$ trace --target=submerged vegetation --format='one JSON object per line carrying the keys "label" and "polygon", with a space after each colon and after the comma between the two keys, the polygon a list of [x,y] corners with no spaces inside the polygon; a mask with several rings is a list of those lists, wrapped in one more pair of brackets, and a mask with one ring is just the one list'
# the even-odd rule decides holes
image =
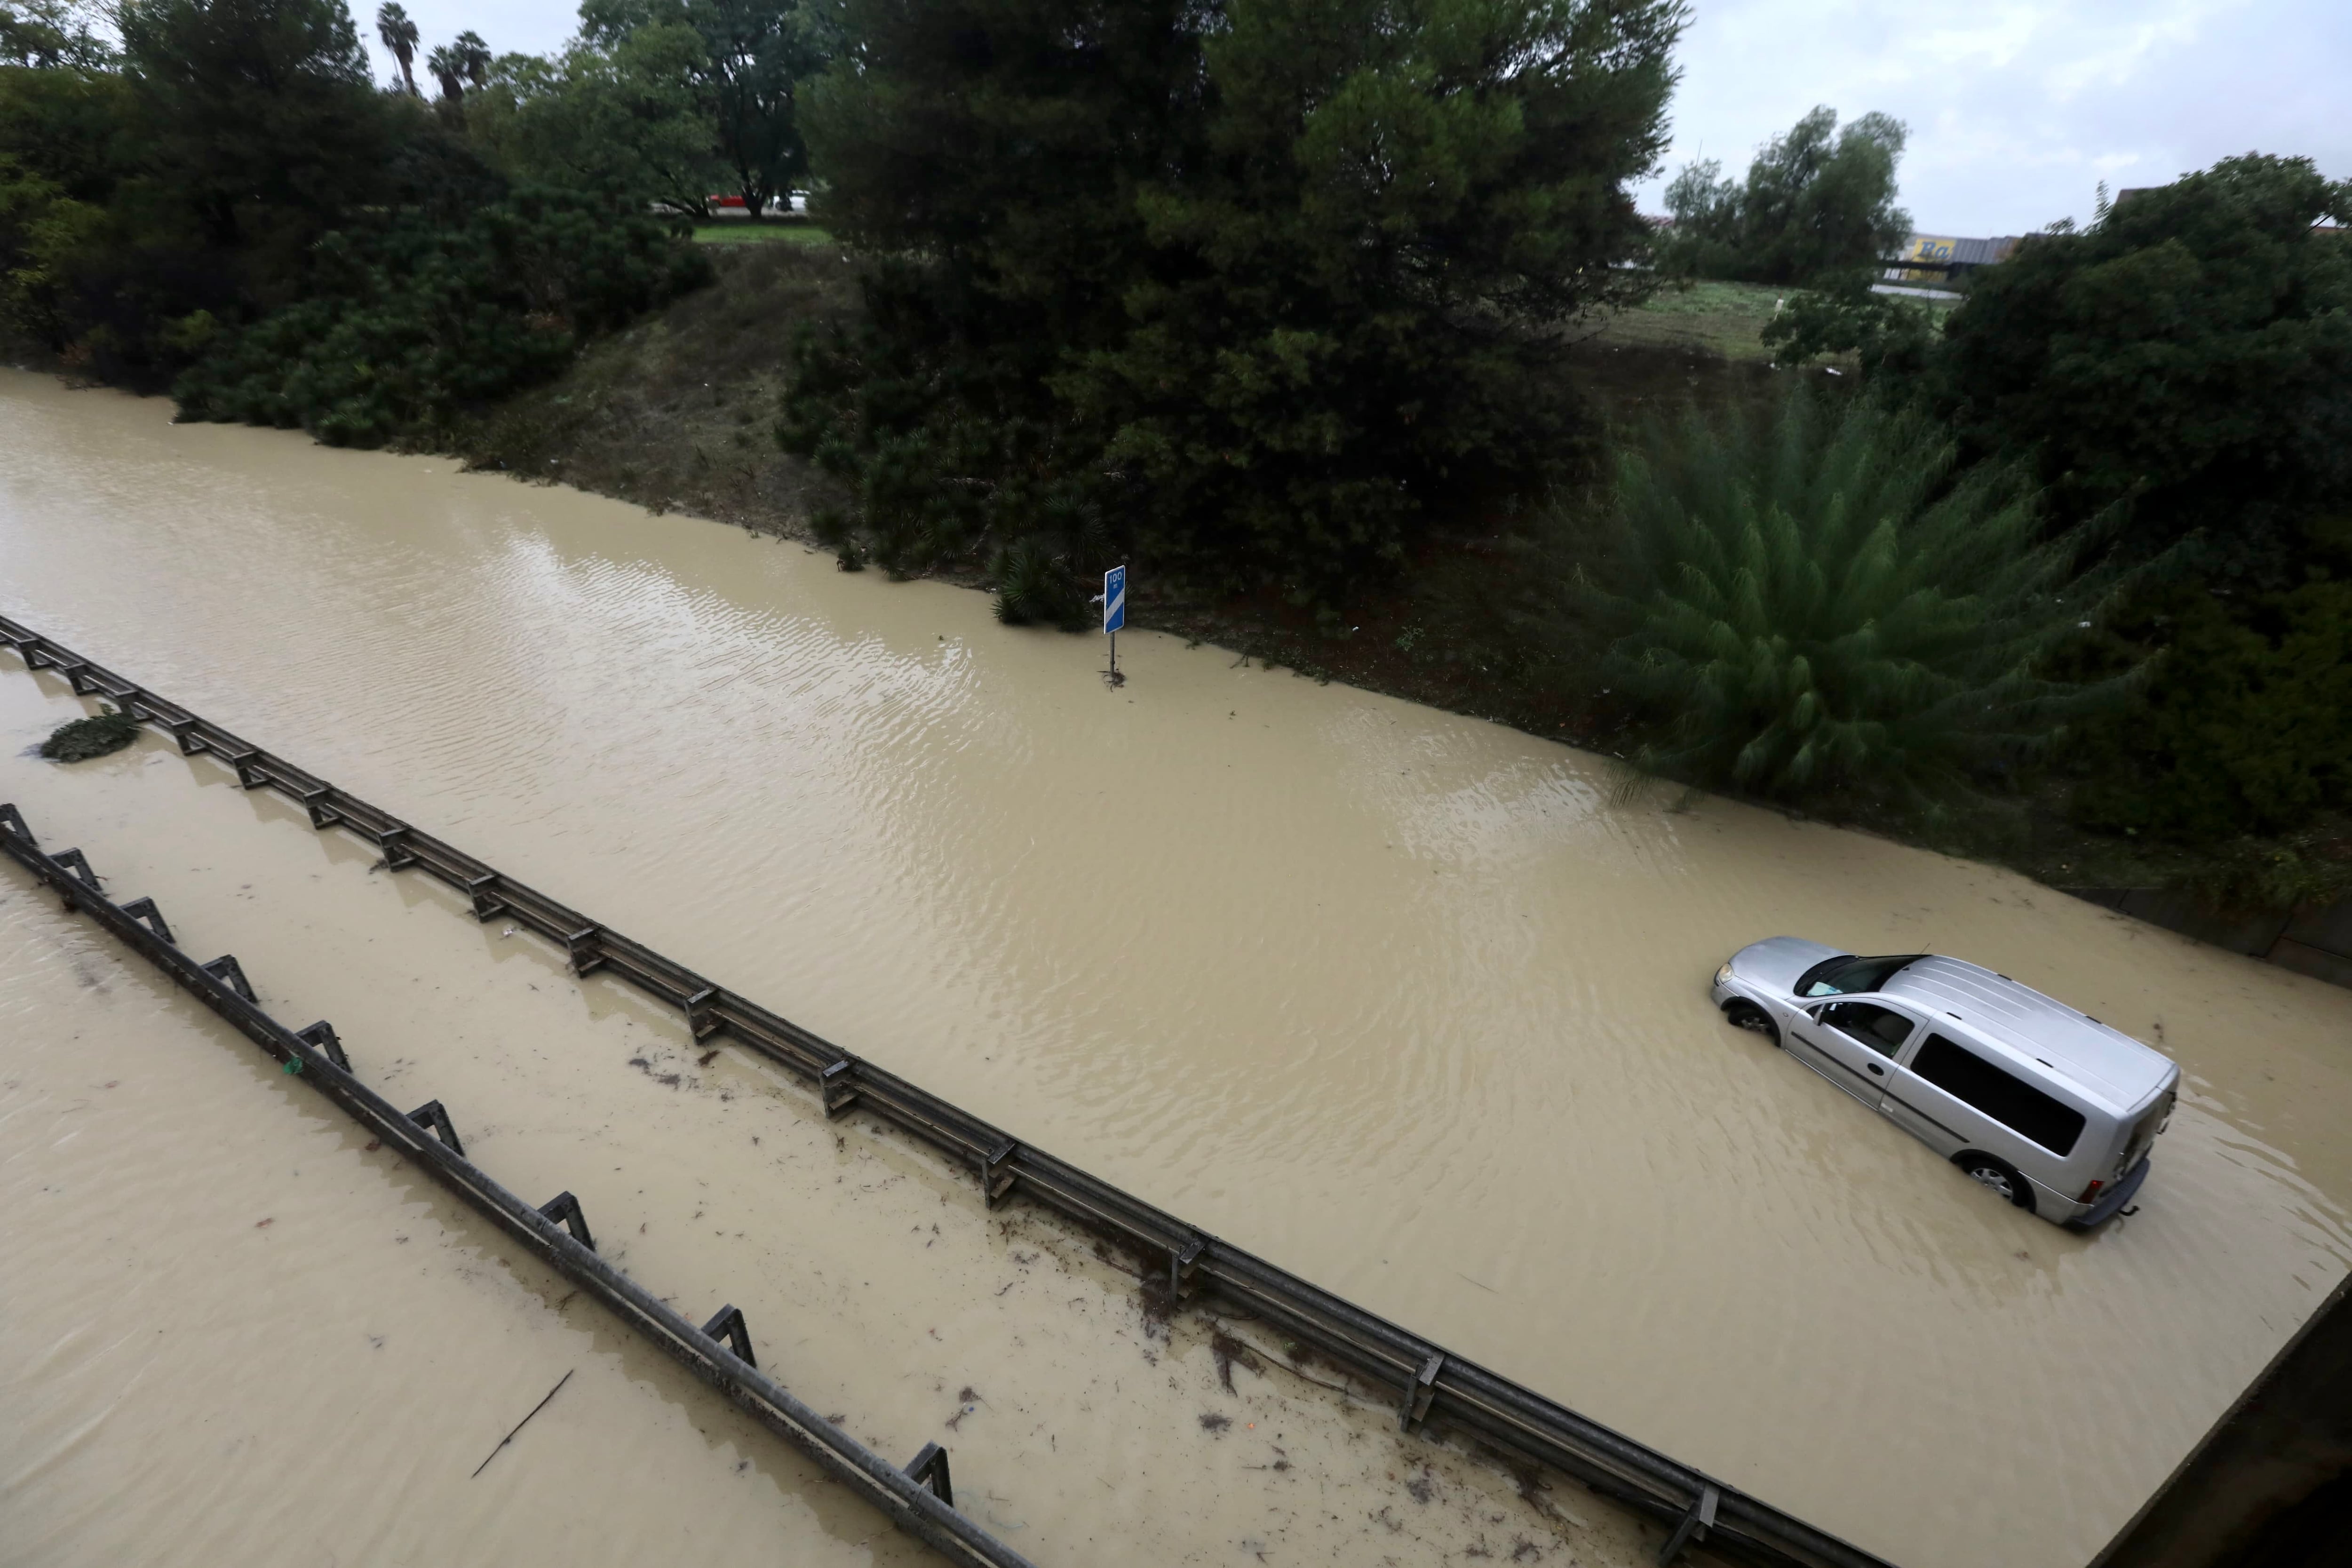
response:
{"label": "submerged vegetation", "polygon": [[47,759],[66,763],[89,760],[125,749],[136,742],[142,727],[140,720],[110,705],[104,705],[100,714],[65,722],[42,742],[38,754]]}

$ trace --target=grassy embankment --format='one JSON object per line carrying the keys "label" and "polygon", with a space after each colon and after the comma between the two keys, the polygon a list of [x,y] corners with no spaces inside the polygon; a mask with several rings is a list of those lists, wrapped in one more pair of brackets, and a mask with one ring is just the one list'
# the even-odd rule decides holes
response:
{"label": "grassy embankment", "polygon": [[[841,499],[831,481],[779,449],[773,436],[797,326],[845,318],[857,308],[856,266],[837,249],[807,242],[818,231],[774,226],[761,242],[716,245],[717,282],[622,332],[590,344],[564,377],[502,404],[467,443],[473,464],[790,537],[803,537],[811,509]],[[1146,578],[1132,592],[1134,622],[1230,648],[1315,679],[1337,679],[1612,753],[1638,740],[1634,719],[1603,691],[1565,684],[1513,630],[1508,616],[1524,571],[1528,512],[1505,508],[1436,534],[1397,585],[1359,596],[1335,630],[1272,594],[1239,600],[1190,599]],[[1794,373],[1772,369],[1758,336],[1781,291],[1757,286],[1705,283],[1569,334],[1561,368],[1610,427],[1696,403],[1718,408],[1770,396]],[[1929,837],[1934,847],[2002,862],[2059,886],[2157,886],[2197,872],[2199,856],[2076,831],[2064,821],[2063,791],[2054,783],[2044,795],[1947,825]],[[1916,839],[1916,827],[1891,822],[1859,824]]]}
{"label": "grassy embankment", "polygon": [[730,245],[773,243],[823,246],[832,243],[832,236],[825,230],[798,220],[752,222],[739,219],[699,224],[693,228],[691,237],[697,244]]}

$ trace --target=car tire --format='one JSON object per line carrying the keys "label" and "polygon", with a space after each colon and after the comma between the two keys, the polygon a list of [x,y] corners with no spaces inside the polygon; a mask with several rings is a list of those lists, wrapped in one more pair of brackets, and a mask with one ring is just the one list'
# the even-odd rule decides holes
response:
{"label": "car tire", "polygon": [[1969,1176],[2016,1206],[2031,1212],[2034,1207],[2031,1185],[2013,1167],[1993,1157],[1979,1153],[1966,1153],[1956,1158],[1955,1163]]}
{"label": "car tire", "polygon": [[1734,1000],[1722,1009],[1727,1019],[1735,1026],[1761,1035],[1776,1048],[1781,1044],[1779,1029],[1770,1017],[1759,1007],[1751,1002]]}

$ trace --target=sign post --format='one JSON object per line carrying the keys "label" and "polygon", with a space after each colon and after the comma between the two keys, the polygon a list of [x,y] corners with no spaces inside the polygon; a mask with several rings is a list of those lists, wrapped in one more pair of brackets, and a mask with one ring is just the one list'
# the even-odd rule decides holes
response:
{"label": "sign post", "polygon": [[1116,656],[1116,633],[1124,626],[1127,568],[1123,563],[1105,572],[1102,600],[1104,629],[1108,639],[1109,667],[1106,673],[1108,683],[1115,687],[1123,684],[1123,678],[1118,670]]}

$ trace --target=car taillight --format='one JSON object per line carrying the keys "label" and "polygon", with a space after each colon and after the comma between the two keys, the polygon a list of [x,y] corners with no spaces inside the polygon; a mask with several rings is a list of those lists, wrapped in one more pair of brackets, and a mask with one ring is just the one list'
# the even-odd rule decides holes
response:
{"label": "car taillight", "polygon": [[2104,1180],[2094,1179],[2082,1194],[2078,1201],[2088,1204],[2093,1201],[2105,1184]]}

